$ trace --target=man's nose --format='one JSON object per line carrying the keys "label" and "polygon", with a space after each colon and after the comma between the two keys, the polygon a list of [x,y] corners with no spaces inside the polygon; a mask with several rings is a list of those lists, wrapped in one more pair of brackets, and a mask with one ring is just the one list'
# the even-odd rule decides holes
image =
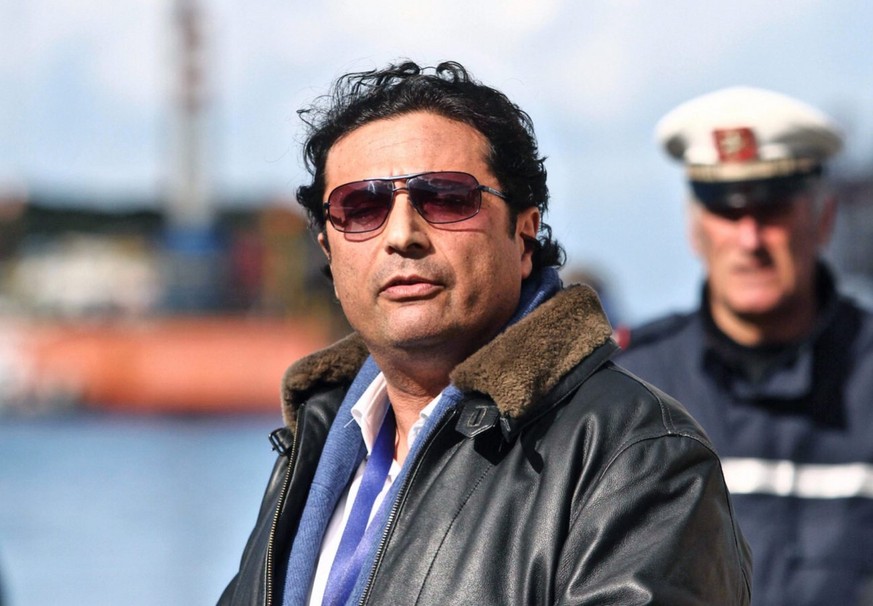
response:
{"label": "man's nose", "polygon": [[413,246],[425,246],[427,242],[427,231],[426,222],[413,205],[405,188],[398,188],[394,193],[394,201],[386,223],[384,233],[386,244],[389,248],[397,250],[405,250]]}
{"label": "man's nose", "polygon": [[761,243],[761,221],[751,213],[746,213],[737,220],[735,225],[737,232],[737,237],[740,244],[743,248],[752,249],[758,248]]}

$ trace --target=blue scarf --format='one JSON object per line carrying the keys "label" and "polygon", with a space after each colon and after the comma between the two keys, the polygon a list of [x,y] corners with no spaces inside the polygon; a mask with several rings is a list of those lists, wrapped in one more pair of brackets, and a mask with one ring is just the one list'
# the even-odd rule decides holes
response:
{"label": "blue scarf", "polygon": [[[380,371],[372,357],[368,357],[349,389],[330,429],[307,499],[289,557],[283,602],[283,606],[305,606],[317,563],[324,534],[339,499],[366,454],[366,449],[358,426],[351,414],[351,409]],[[359,601],[367,584],[379,541],[385,530],[389,513],[414,461],[418,458],[421,449],[442,419],[454,409],[462,399],[462,392],[452,385],[448,385],[408,453],[403,466],[361,540],[369,546],[369,552],[347,603],[355,604]],[[556,269],[549,267],[523,281],[519,305],[508,325],[514,324],[563,287]]]}

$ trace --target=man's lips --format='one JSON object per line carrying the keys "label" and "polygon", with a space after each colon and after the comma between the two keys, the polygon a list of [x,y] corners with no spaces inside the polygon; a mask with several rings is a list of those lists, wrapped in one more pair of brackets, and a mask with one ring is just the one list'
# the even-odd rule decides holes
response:
{"label": "man's lips", "polygon": [[778,278],[778,273],[775,267],[769,264],[753,264],[742,264],[734,266],[730,269],[728,274],[737,285],[743,285],[749,287],[759,287],[772,285]]}
{"label": "man's lips", "polygon": [[772,267],[761,265],[740,265],[732,267],[732,273],[740,275],[756,275],[768,271],[772,270]]}
{"label": "man's lips", "polygon": [[738,263],[731,266],[731,272],[738,275],[756,275],[767,274],[776,270],[773,264],[768,262],[754,261]]}
{"label": "man's lips", "polygon": [[380,294],[390,299],[397,300],[430,297],[443,287],[439,283],[433,280],[419,276],[405,276],[403,277],[396,277],[389,280],[381,287]]}

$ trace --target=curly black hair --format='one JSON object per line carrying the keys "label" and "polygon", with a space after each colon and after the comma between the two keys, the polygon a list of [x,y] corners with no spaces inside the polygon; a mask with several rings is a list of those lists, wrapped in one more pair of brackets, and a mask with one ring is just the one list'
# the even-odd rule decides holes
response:
{"label": "curly black hair", "polygon": [[[330,93],[318,98],[310,107],[297,111],[309,130],[304,145],[304,160],[313,182],[297,189],[297,200],[307,211],[312,229],[318,234],[325,230],[325,217],[322,209],[325,192],[325,165],[330,148],[344,135],[370,122],[418,111],[428,111],[471,126],[484,135],[491,148],[486,162],[506,195],[511,217],[511,231],[520,210],[535,206],[545,215],[549,198],[544,157],[540,157],[532,122],[529,116],[502,93],[475,80],[463,66],[456,62],[443,62],[433,68],[422,67],[411,61],[404,61],[382,69],[345,74],[337,79]],[[565,259],[564,248],[553,238],[550,226],[541,221],[540,233],[534,243],[533,263],[534,271],[549,266],[562,266]]]}

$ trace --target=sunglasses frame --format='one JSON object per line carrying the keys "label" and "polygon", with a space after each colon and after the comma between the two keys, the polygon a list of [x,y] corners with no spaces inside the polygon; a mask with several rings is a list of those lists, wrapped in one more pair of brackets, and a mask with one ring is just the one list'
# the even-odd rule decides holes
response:
{"label": "sunglasses frame", "polygon": [[[450,170],[432,170],[395,176],[376,177],[349,182],[339,185],[332,189],[322,207],[327,221],[338,231],[342,233],[357,234],[368,233],[380,229],[387,221],[393,208],[395,197],[401,190],[406,192],[410,203],[416,211],[428,224],[443,225],[465,221],[477,215],[481,209],[481,192],[487,192],[504,200],[508,199],[505,193],[491,187],[480,184],[477,178],[473,175],[464,171]],[[479,203],[474,213],[463,218],[447,221],[431,221],[424,215],[419,203],[409,196],[408,181],[413,178],[437,174],[460,174],[471,178],[478,185],[470,191],[480,191]],[[338,189],[351,185],[360,183],[364,184],[377,181],[390,183],[392,185],[390,202],[387,206],[387,212],[379,224],[371,228],[363,230],[349,230],[339,227],[334,221],[330,213],[331,198]],[[398,181],[403,181],[403,186],[398,187],[394,184]]]}

